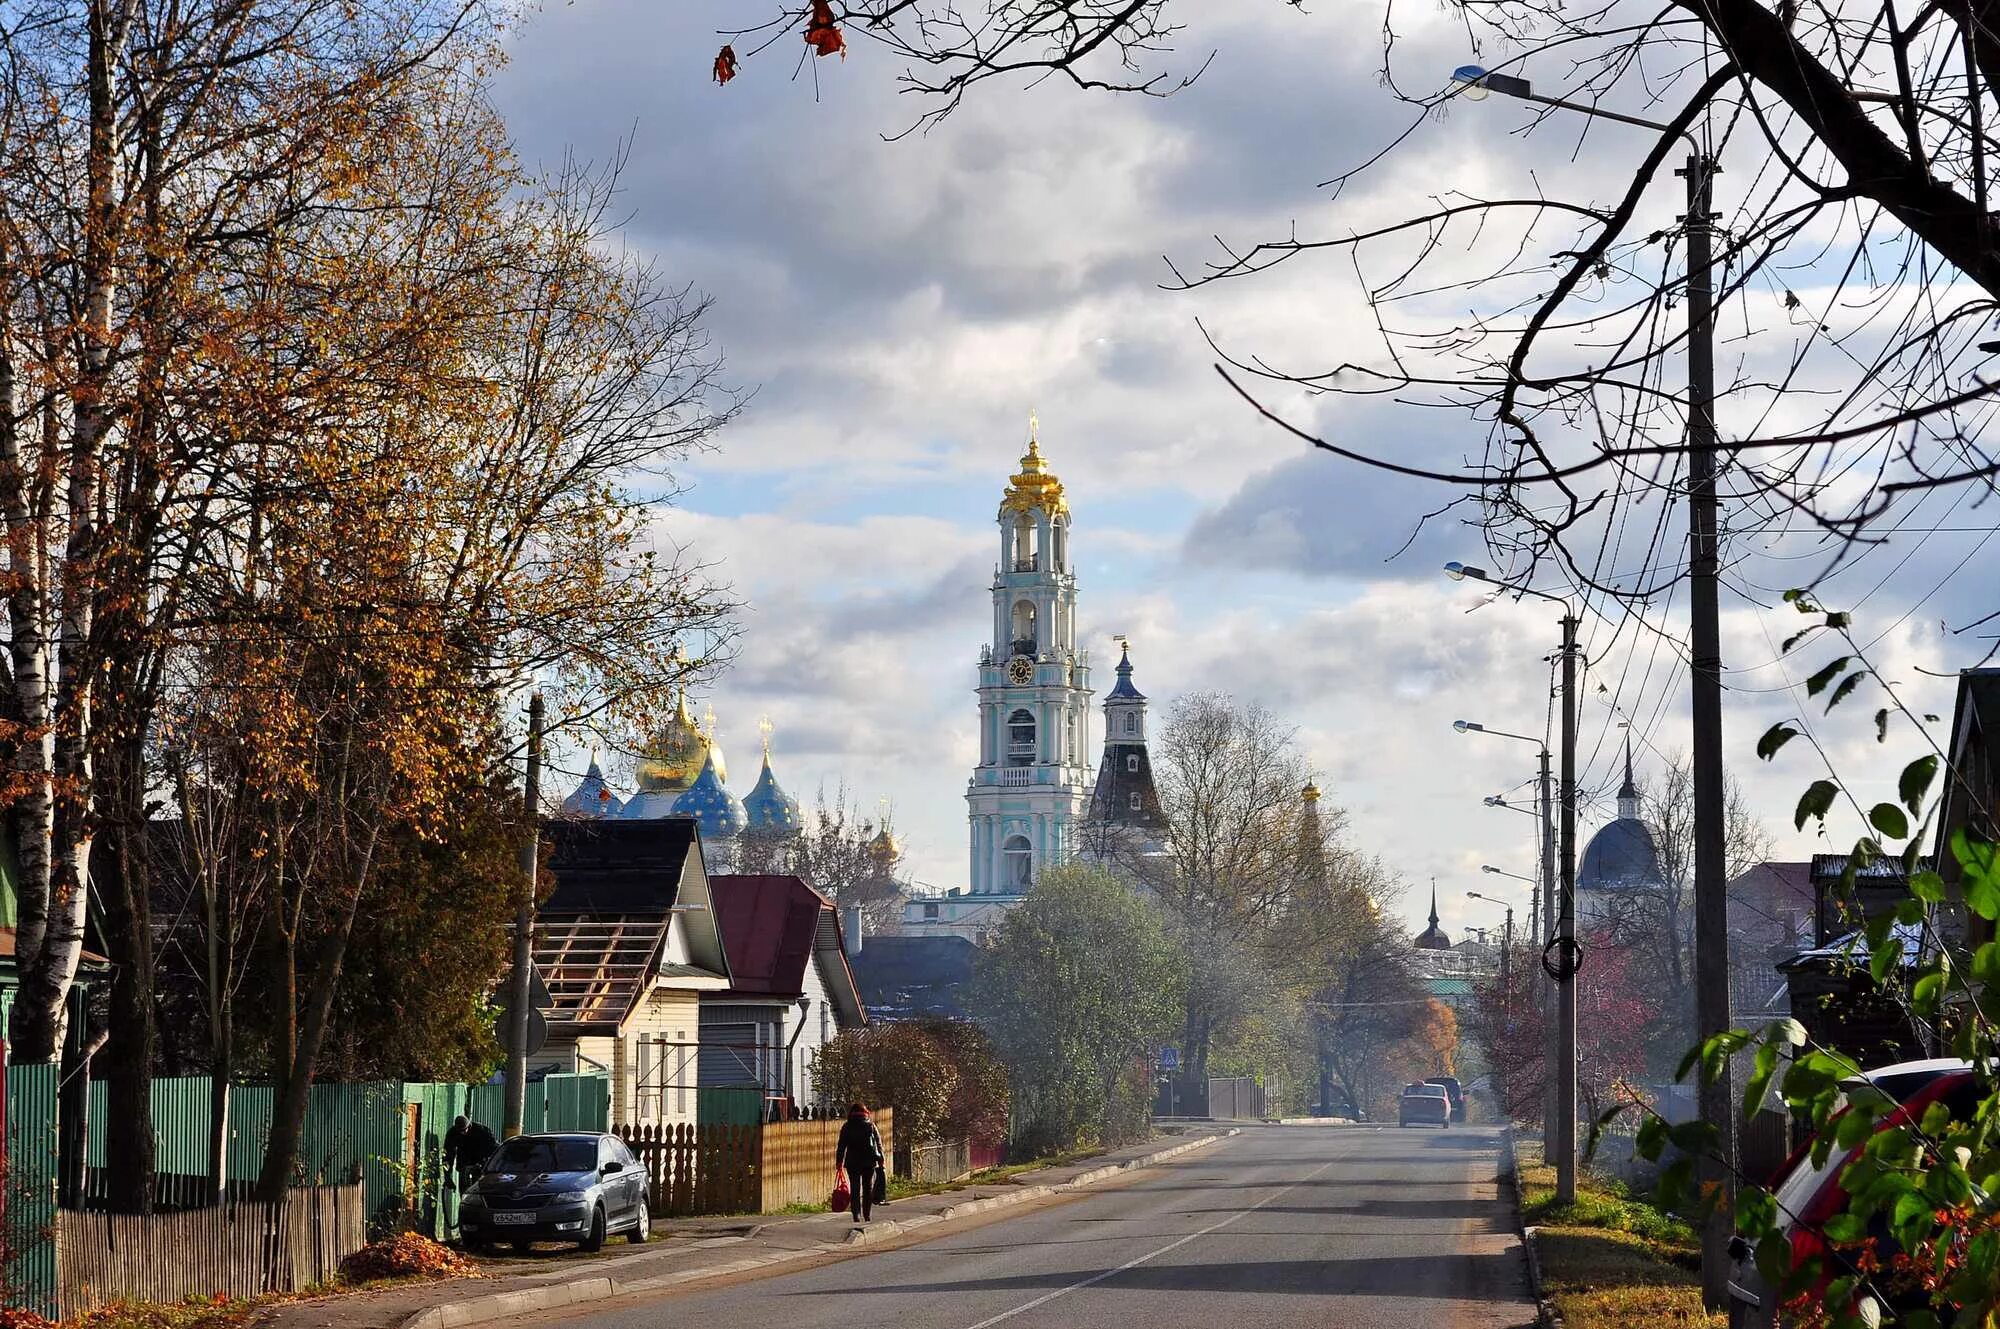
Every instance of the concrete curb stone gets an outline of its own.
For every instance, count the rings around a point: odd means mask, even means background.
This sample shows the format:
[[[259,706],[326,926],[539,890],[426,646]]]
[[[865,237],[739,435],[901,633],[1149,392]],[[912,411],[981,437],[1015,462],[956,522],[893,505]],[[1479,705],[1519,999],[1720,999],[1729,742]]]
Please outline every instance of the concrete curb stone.
[[[1545,1290],[1536,1245],[1537,1227],[1525,1225],[1523,1213],[1518,1161],[1513,1128],[1510,1124],[1502,1133],[1503,1176],[1513,1191],[1517,1219],[1527,1266],[1531,1295],[1537,1304],[1537,1322],[1541,1329],[1565,1329],[1565,1322]]]
[[[819,1256],[851,1246],[871,1244],[955,1218],[1024,1204],[1062,1192],[1074,1191],[1134,1169],[1151,1166],[1241,1133],[1234,1128],[1081,1174],[1067,1182],[1050,1185],[1031,1185],[947,1207],[938,1213],[882,1222],[870,1228],[849,1231],[843,1238],[650,1277],[621,1279],[602,1274],[441,1304],[414,1313],[402,1320],[398,1329],[455,1329],[527,1313],[631,1294],[665,1290],[680,1285]],[[744,1234],[707,1238],[689,1243],[691,1248],[743,1244],[775,1225],[761,1222]]]

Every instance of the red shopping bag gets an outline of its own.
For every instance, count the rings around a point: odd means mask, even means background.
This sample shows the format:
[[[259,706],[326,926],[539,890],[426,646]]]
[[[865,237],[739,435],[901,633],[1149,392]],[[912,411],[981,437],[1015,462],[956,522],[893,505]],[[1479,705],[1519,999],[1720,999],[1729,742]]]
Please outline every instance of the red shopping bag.
[[[829,1202],[829,1209],[836,1212],[850,1208],[852,1196],[845,1170],[837,1167],[835,1184]]]

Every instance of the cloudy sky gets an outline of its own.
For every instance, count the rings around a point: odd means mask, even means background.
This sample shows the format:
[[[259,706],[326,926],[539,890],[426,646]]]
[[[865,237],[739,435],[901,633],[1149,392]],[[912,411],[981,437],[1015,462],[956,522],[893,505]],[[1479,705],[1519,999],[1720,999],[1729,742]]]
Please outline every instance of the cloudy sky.
[[[1477,532],[1416,520],[1451,495],[1318,455],[1257,420],[1216,376],[1200,324],[1234,350],[1317,367],[1370,347],[1374,318],[1340,258],[1192,292],[1163,291],[1168,259],[1195,268],[1229,244],[1360,225],[1419,207],[1427,194],[1603,171],[1635,150],[1609,136],[1519,139],[1520,108],[1490,102],[1429,119],[1389,164],[1335,198],[1319,187],[1416,118],[1380,82],[1380,8],[1336,0],[1305,13],[1272,0],[1209,6],[1182,50],[1216,57],[1192,89],[1159,101],[990,85],[930,133],[885,142],[917,114],[888,55],[867,44],[796,71],[795,38],[752,60],[726,89],[707,79],[720,28],[742,23],[755,0],[576,0],[535,14],[516,35],[498,95],[528,162],[609,158],[626,145],[624,242],[716,300],[709,329],[751,401],[740,421],[682,476],[693,487],[662,520],[666,535],[712,561],[745,602],[739,656],[708,692],[740,793],[754,776],[758,717],[771,716],[779,777],[800,797],[843,784],[867,812],[888,799],[918,880],[948,888],[966,883],[964,782],[975,760],[975,660],[989,623],[997,503],[1037,411],[1045,453],[1070,494],[1084,636],[1106,687],[1114,632],[1133,638],[1140,685],[1160,704],[1195,689],[1221,689],[1287,717],[1363,848],[1383,856],[1408,882],[1403,913],[1421,921],[1433,876],[1447,928],[1498,921],[1467,888],[1527,900],[1478,866],[1533,872],[1532,823],[1479,801],[1532,775],[1530,747],[1452,733],[1454,717],[1541,734],[1555,615],[1534,601],[1490,604],[1435,571],[1448,557],[1483,562]],[[1970,495],[1945,491],[1897,520],[1907,525],[1824,594],[1853,609],[1879,664],[1914,710],[1949,713],[1951,684],[1928,674],[1976,661],[1989,642],[1949,631],[1984,612],[1962,588],[1993,523]],[[1790,807],[1815,770],[1797,743],[1775,770],[1751,755],[1758,732],[1801,709],[1811,659],[1777,662],[1777,643],[1799,625],[1778,595],[1820,569],[1824,555],[1796,542],[1742,553],[1725,606],[1730,761],[1789,855],[1852,843],[1851,823],[1822,843],[1790,831]],[[1630,717],[1642,768],[1687,745],[1683,628],[1672,596],[1629,618],[1591,620],[1581,748],[1593,826],[1609,813],[1622,721]],[[1386,401],[1271,393],[1269,402],[1332,438],[1436,462],[1479,453],[1483,427]],[[1398,10],[1398,75],[1448,71],[1468,55],[1440,6]],[[1851,770],[1871,759],[1888,788],[1907,750],[1874,759],[1869,703],[1816,728]]]

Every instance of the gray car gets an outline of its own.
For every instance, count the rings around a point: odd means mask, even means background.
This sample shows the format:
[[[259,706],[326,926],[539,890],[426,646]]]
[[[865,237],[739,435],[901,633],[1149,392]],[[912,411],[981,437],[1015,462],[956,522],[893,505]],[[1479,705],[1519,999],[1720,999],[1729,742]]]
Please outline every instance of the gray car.
[[[503,1143],[474,1187],[460,1200],[459,1223],[465,1246],[478,1252],[503,1242],[522,1252],[538,1241],[574,1242],[587,1251],[599,1249],[608,1235],[623,1235],[636,1244],[651,1237],[646,1175],[622,1140],[607,1134],[549,1134],[520,1135]]]

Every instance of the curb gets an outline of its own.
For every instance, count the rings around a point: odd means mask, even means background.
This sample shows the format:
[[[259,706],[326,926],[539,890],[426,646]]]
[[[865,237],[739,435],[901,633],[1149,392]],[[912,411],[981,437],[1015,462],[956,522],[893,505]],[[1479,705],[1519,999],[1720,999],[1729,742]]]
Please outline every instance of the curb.
[[[1511,1123],[1503,1132],[1503,1177],[1513,1191],[1517,1219],[1527,1266],[1530,1292],[1537,1306],[1537,1323],[1540,1329],[1565,1329],[1565,1322],[1545,1290],[1536,1245],[1538,1227],[1525,1225],[1522,1214],[1518,1159],[1515,1146],[1514,1129]]]
[[[848,1232],[843,1239],[650,1277],[623,1280],[601,1275],[441,1304],[415,1312],[401,1321],[397,1329],[454,1329],[523,1314],[633,1294],[665,1290],[679,1285],[817,1257],[853,1246],[871,1244],[960,1217],[1020,1205],[1060,1193],[1078,1190],[1131,1170],[1152,1166],[1241,1133],[1232,1129],[1088,1172],[1059,1185],[1035,1185],[947,1207],[938,1213],[901,1220],[887,1220],[868,1228]],[[748,1236],[753,1236],[767,1225],[759,1224]]]

